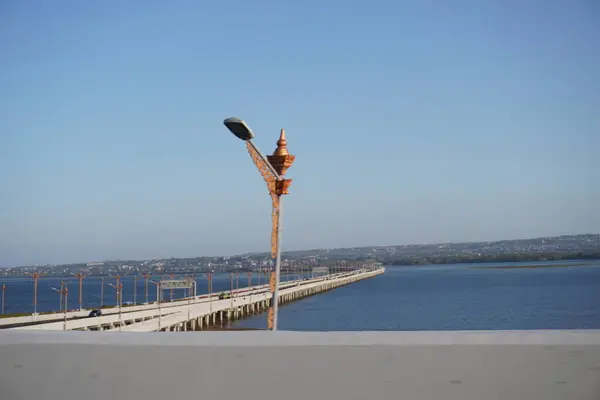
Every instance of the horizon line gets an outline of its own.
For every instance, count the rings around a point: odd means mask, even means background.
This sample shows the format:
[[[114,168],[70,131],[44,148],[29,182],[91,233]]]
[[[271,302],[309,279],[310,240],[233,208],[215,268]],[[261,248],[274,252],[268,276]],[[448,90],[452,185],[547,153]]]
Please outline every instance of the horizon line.
[[[295,250],[282,250],[282,255],[286,253],[319,251],[328,250],[341,250],[346,249],[369,248],[403,247],[418,246],[450,245],[486,243],[494,243],[508,241],[519,241],[549,239],[554,239],[569,236],[600,236],[600,233],[591,233],[567,234],[519,238],[491,240],[476,240],[470,241],[448,242],[417,243],[409,244],[383,245],[368,245],[343,247],[325,248],[299,249]],[[0,268],[20,268],[34,266],[38,266],[53,265],[51,266],[97,263],[133,261],[155,261],[173,259],[204,258],[227,258],[256,255],[266,254],[270,251],[261,251],[259,252],[253,252],[239,253],[232,255],[224,255],[210,256],[206,255],[186,257],[179,256],[179,257],[174,256],[161,258],[135,259],[131,258],[127,259],[108,259],[100,261],[98,260],[74,262],[62,263],[44,263],[24,265],[6,266],[0,266]]]

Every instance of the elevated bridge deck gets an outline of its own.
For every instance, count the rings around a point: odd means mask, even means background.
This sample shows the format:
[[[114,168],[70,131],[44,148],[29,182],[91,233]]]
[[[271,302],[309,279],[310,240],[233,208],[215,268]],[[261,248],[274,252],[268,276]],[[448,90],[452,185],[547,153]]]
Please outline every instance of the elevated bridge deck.
[[[98,317],[78,318],[65,321],[60,319],[48,322],[39,321],[35,324],[8,328],[10,330],[110,330],[141,332],[173,330],[177,331],[194,330],[201,330],[208,326],[230,321],[266,310],[270,306],[271,296],[268,287],[262,285],[233,292],[232,298],[220,300],[214,296],[209,298],[200,296],[179,301],[157,304],[152,304],[123,308],[123,312],[119,313],[117,309]],[[376,276],[385,272],[384,268],[366,268],[359,270],[300,281],[285,282],[281,285],[279,299],[280,303],[286,303],[307,296]]]

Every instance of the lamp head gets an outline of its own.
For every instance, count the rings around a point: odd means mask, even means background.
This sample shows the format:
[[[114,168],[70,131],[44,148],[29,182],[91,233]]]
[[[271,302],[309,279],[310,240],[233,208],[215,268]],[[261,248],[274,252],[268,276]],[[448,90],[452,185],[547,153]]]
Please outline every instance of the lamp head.
[[[255,136],[251,130],[245,122],[238,118],[232,117],[224,120],[224,124],[235,136],[244,141],[252,140]]]

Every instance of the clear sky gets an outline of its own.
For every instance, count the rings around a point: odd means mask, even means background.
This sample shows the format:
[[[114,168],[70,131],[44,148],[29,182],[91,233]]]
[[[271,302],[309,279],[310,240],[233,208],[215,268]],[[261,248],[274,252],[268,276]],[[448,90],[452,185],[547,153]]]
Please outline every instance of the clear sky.
[[[600,231],[600,3],[595,0],[388,0],[348,0],[64,1],[3,0],[0,7],[0,265],[235,254],[270,249],[270,198],[241,141],[229,134],[221,120],[232,115],[245,119],[257,134],[256,143],[265,153],[273,152],[280,127],[287,130],[289,148],[298,158],[288,174],[294,181],[284,204],[283,249],[297,249],[504,239]]]

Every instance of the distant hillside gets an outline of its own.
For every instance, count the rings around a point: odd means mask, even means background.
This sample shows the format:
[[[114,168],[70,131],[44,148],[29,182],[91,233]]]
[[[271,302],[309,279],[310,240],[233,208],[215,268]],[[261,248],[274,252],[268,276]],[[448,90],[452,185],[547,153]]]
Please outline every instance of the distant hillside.
[[[441,243],[385,246],[366,246],[349,248],[317,249],[283,252],[286,258],[320,257],[339,259],[374,259],[385,261],[391,259],[434,257],[448,257],[467,256],[471,257],[494,256],[505,254],[528,254],[579,253],[600,252],[600,234],[581,234],[579,235],[566,235],[551,237],[547,237],[480,242]],[[268,253],[251,253],[237,256],[238,257],[261,258],[268,257]]]
[[[401,265],[469,263],[479,262],[542,261],[576,259],[600,259],[600,234],[583,234],[552,237],[482,242],[444,243],[388,246],[368,246],[345,248],[287,251],[283,253],[284,265],[288,267],[326,265],[342,260],[354,262],[375,261],[386,264]],[[85,270],[94,275],[154,273],[203,273],[207,271],[224,271],[243,268],[249,269],[274,266],[269,252],[264,252],[225,257],[206,257],[172,258],[147,260],[129,260],[97,261],[86,263],[76,263],[57,265],[25,266],[9,268],[0,268],[0,277],[24,276],[26,272],[35,270],[49,276],[68,276],[77,271]]]

